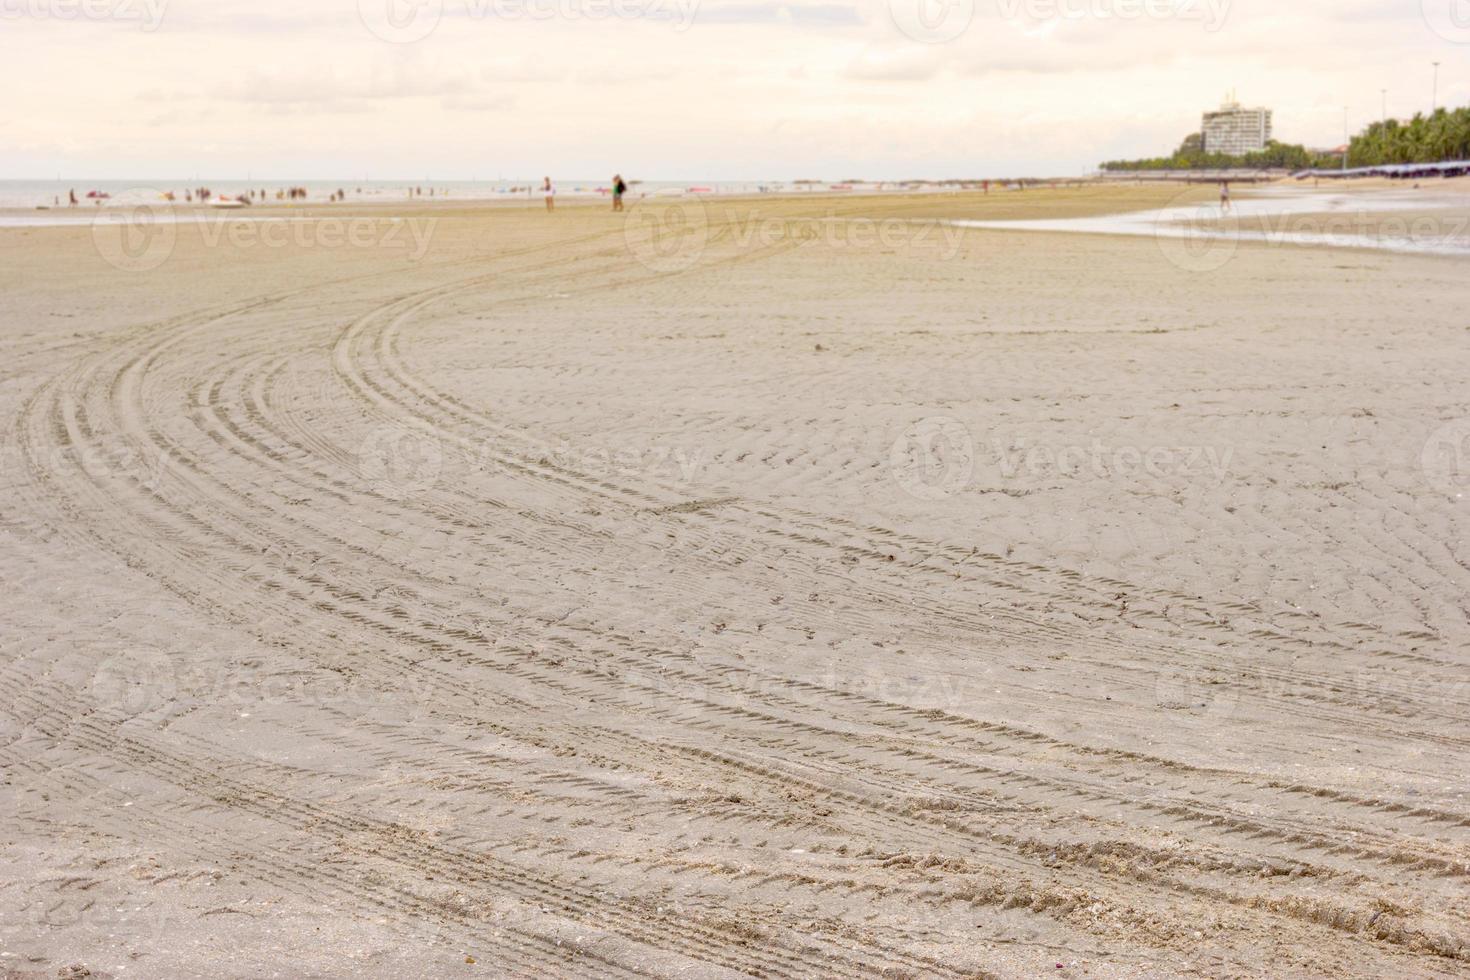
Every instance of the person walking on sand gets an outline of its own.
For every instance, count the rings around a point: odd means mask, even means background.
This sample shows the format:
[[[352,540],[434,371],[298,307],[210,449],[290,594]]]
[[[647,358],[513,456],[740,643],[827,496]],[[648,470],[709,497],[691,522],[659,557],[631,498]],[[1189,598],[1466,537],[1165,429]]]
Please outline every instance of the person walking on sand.
[[[545,202],[546,210],[550,212],[554,211],[555,188],[549,176],[544,177],[542,190]]]
[[[1233,208],[1231,201],[1228,181],[1222,181],[1220,185],[1220,206],[1222,214],[1232,212]]]
[[[628,186],[620,174],[616,174],[612,181],[613,211],[619,212],[624,210],[623,198]]]

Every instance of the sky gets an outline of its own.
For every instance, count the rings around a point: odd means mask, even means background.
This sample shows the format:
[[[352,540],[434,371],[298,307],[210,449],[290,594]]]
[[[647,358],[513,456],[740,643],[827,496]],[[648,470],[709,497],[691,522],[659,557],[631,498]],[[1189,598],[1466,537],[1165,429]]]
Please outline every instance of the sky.
[[[0,0],[0,179],[102,178],[429,179],[602,178],[615,171],[649,180],[882,179],[1077,175],[1108,159],[1167,154],[1233,89],[1242,103],[1273,108],[1277,139],[1328,148],[1343,143],[1344,109],[1353,132],[1383,113],[1406,118],[1431,106],[1437,60],[1439,104],[1470,104],[1470,0],[461,0]]]

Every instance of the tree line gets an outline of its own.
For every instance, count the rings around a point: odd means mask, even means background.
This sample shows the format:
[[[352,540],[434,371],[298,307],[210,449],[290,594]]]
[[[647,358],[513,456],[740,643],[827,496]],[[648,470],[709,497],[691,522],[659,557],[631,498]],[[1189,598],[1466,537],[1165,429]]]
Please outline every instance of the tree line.
[[[1470,160],[1470,106],[1452,110],[1442,108],[1428,116],[1417,114],[1406,123],[1395,120],[1373,123],[1352,140],[1349,152],[1349,166],[1356,167],[1408,163]]]
[[[1470,106],[1452,110],[1440,109],[1428,116],[1417,114],[1408,122],[1393,120],[1373,123],[1351,140],[1348,155],[1349,167],[1375,166],[1399,163],[1420,163],[1470,159]],[[1201,134],[1195,133],[1187,137],[1171,156],[1146,159],[1107,161],[1100,166],[1105,171],[1202,170],[1227,169],[1327,169],[1342,166],[1342,156],[1335,153],[1315,153],[1300,145],[1272,141],[1262,150],[1239,155],[1205,152]]]
[[[1240,169],[1303,169],[1340,162],[1340,157],[1315,154],[1300,145],[1270,141],[1264,149],[1240,155],[1205,152],[1201,133],[1189,135],[1171,156],[1144,159],[1108,161],[1101,165],[1102,170],[1131,171]]]

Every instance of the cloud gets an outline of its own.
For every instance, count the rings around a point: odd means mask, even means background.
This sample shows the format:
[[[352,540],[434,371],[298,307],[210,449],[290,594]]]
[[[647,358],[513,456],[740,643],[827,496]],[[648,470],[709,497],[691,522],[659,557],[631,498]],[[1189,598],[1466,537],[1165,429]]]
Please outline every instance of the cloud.
[[[1099,17],[1084,13],[1116,0],[977,0],[970,29],[949,44],[919,44],[901,34],[884,0],[700,0],[688,30],[651,18],[475,19],[464,14],[476,0],[444,0],[445,22],[417,44],[388,44],[361,24],[356,0],[173,0],[155,33],[28,19],[6,22],[0,40],[0,84],[15,93],[43,86],[46,98],[12,100],[5,114],[0,171],[19,178],[71,172],[147,177],[185,167],[204,176],[232,172],[244,158],[260,173],[276,166],[300,177],[372,172],[538,175],[548,169],[574,177],[606,172],[608,160],[648,176],[709,180],[806,176],[955,176],[1080,172],[1107,158],[1166,153],[1233,87],[1244,100],[1273,107],[1280,138],[1311,145],[1341,142],[1343,103],[1351,104],[1354,123],[1379,116],[1382,87],[1394,116],[1429,108],[1432,60],[1442,60],[1440,102],[1467,98],[1451,49],[1424,24],[1417,0],[1233,0],[1219,31],[1181,19]],[[1056,2],[1085,16],[1045,16]],[[493,126],[472,126],[471,113],[493,116]]]
[[[867,18],[857,6],[849,4],[819,4],[774,2],[752,3],[705,3],[700,4],[694,19],[694,25],[774,25],[778,26],[845,27],[860,26],[867,22]]]
[[[460,95],[450,96],[441,100],[440,105],[448,111],[487,112],[504,112],[516,108],[521,102],[517,96],[509,94],[470,96]]]
[[[287,69],[267,65],[252,68],[241,76],[213,85],[208,94],[216,100],[259,105],[310,107],[341,110],[344,103],[465,95],[475,90],[474,79],[462,73],[410,62],[397,62],[355,71],[324,65]]]
[[[483,65],[478,70],[479,77],[485,80],[500,83],[543,82],[561,81],[568,77],[570,69],[543,61],[539,63],[527,60],[505,60]]]
[[[575,82],[580,85],[613,85],[654,81],[664,81],[674,78],[677,72],[671,67],[607,66],[599,66],[580,70],[576,73]]]
[[[933,48],[926,46],[908,46],[896,48],[882,49],[870,47],[859,53],[843,70],[842,77],[862,81],[901,81],[905,82],[926,81],[933,78],[941,67],[941,57]]]

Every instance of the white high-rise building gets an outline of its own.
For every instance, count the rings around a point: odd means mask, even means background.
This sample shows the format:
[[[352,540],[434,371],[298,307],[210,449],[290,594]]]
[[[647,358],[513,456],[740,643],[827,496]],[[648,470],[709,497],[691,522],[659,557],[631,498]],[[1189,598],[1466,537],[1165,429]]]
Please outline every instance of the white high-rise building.
[[[1231,97],[1220,109],[1203,113],[1202,130],[1204,152],[1239,155],[1264,149],[1272,138],[1272,110],[1264,108],[1245,108]]]

